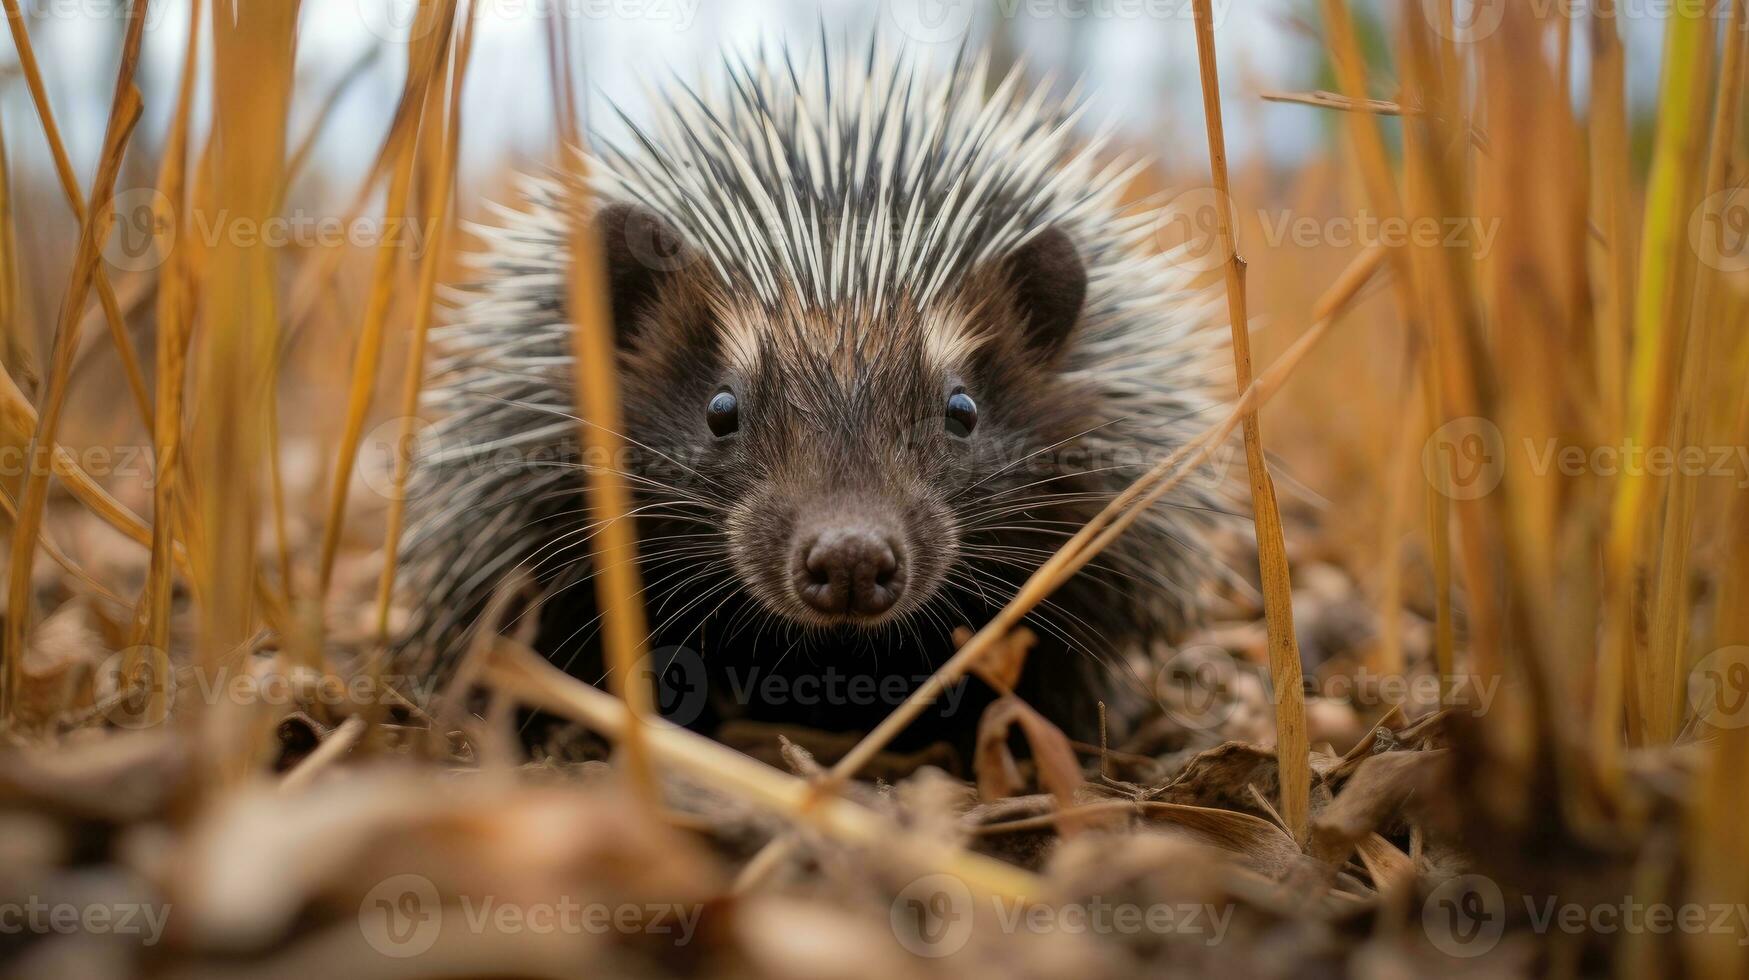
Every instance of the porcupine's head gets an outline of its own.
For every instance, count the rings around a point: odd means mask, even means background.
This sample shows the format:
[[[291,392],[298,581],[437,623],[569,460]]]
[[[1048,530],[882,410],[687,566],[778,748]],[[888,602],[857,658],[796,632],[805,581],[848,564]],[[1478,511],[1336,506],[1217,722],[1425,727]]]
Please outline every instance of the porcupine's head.
[[[720,507],[723,551],[741,588],[782,619],[811,627],[879,627],[928,606],[960,563],[977,490],[1011,472],[1037,474],[1019,458],[1046,444],[1070,438],[1097,418],[1098,392],[1064,376],[1061,362],[1084,309],[1088,272],[1066,232],[1051,226],[953,282],[931,303],[897,282],[880,298],[867,294],[868,282],[810,296],[806,284],[778,283],[771,302],[724,287],[666,218],[638,204],[620,203],[599,214],[624,359],[632,437],[648,444],[655,462],[671,461],[671,481],[688,482]],[[876,248],[858,262],[892,261]]]
[[[656,632],[728,609],[759,622],[867,633],[946,629],[995,610],[1045,557],[1142,470],[1206,422],[1206,296],[1185,294],[1186,276],[1150,246],[1156,215],[1119,208],[1127,167],[1099,165],[1099,146],[1075,144],[1075,109],[1021,88],[1017,70],[986,97],[982,59],[937,76],[875,49],[862,56],[818,57],[804,70],[783,57],[728,65],[725,92],[675,92],[650,127],[595,152],[591,212],[605,250],[617,338],[628,453],[612,462],[637,492],[641,558]],[[550,603],[586,576],[593,525],[580,498],[564,304],[567,227],[581,205],[556,181],[528,181],[528,210],[505,210],[480,261],[490,275],[448,333],[437,404],[448,413],[423,464],[422,517],[407,545],[414,564],[429,568],[426,632],[456,629],[497,582],[517,567],[548,576]],[[1193,481],[1149,515],[1082,579],[1038,614],[1042,633],[1094,632],[1105,641],[1180,623],[1207,568],[1199,532],[1210,490]],[[481,446],[515,450],[540,464],[480,471]]]

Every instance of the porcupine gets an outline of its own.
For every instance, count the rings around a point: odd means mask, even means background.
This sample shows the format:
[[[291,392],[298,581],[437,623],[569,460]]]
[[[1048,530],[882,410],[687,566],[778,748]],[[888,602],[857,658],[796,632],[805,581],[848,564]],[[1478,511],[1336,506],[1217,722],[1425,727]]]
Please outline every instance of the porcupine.
[[[695,670],[711,696],[678,719],[702,729],[731,716],[864,732],[954,650],[953,627],[983,625],[1043,560],[1133,479],[1208,423],[1217,345],[1208,293],[1151,240],[1162,212],[1126,207],[1121,197],[1141,164],[1107,157],[1108,136],[1077,137],[1085,100],[1023,85],[1019,67],[987,90],[988,58],[962,50],[947,71],[934,72],[877,41],[854,53],[824,44],[803,69],[788,50],[725,59],[720,88],[668,87],[648,128],[621,114],[631,136],[586,150],[589,194],[551,177],[523,178],[518,208],[499,207],[474,260],[482,272],[439,335],[428,406],[440,418],[423,441],[404,556],[416,601],[404,648],[414,671],[451,671],[490,595],[515,573],[539,588],[533,628],[537,650],[582,680],[603,681],[585,469],[602,464],[622,471],[634,492],[639,565],[657,669]],[[1113,694],[1118,651],[1180,634],[1215,570],[1205,532],[1225,499],[1216,480],[1200,474],[1174,491],[1025,620],[1037,637],[1017,692],[1075,737],[1094,737],[1097,702]],[[571,378],[567,243],[576,220],[593,221],[606,256],[628,454],[613,461],[582,458]],[[978,681],[916,722],[900,745],[967,738],[992,693]],[[826,673],[839,682],[803,698],[801,679]]]

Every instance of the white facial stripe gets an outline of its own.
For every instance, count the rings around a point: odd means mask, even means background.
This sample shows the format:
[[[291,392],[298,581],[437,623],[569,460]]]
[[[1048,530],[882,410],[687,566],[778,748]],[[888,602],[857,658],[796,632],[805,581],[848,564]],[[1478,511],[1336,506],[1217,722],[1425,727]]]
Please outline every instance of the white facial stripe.
[[[922,337],[925,360],[933,368],[946,371],[962,368],[989,339],[988,333],[978,329],[973,313],[956,305],[932,312],[924,317],[922,323]]]

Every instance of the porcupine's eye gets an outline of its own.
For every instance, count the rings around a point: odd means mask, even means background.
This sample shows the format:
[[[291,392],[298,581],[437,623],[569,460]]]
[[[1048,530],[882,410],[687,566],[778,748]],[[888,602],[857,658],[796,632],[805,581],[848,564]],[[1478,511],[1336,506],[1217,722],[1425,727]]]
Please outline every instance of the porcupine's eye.
[[[734,393],[726,389],[718,392],[712,397],[707,406],[706,415],[707,423],[715,436],[722,438],[734,433],[738,428],[738,403]]]
[[[978,418],[977,406],[974,400],[964,391],[957,391],[949,397],[946,407],[946,428],[949,433],[960,438],[968,437],[976,426]]]

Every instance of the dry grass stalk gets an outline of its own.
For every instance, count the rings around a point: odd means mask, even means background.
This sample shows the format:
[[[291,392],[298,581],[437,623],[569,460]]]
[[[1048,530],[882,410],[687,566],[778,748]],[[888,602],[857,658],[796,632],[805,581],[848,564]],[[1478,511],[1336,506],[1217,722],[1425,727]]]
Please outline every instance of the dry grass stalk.
[[[1682,724],[1687,707],[1685,678],[1689,669],[1689,624],[1692,618],[1691,543],[1700,478],[1696,473],[1671,473],[1654,601],[1651,647],[1667,652],[1660,702],[1672,732]],[[1676,447],[1694,445],[1706,435],[1706,409],[1714,390],[1715,366],[1724,352],[1718,348],[1718,292],[1721,276],[1696,269],[1690,334],[1686,340],[1686,355],[1681,366],[1670,444]],[[1744,76],[1744,47],[1749,35],[1748,3],[1738,0],[1732,4],[1710,131],[1711,145],[1699,199],[1729,191],[1731,154],[1737,142]]]
[[[653,719],[653,695],[647,663],[649,635],[640,571],[636,562],[637,542],[630,488],[616,462],[627,457],[617,375],[619,360],[602,243],[592,223],[581,215],[589,209],[581,207],[570,237],[572,266],[568,294],[577,418],[584,459],[599,461],[586,467],[589,510],[597,523],[592,560],[595,564],[593,583],[603,623],[602,636],[609,682],[631,718],[623,733],[624,762],[635,788],[647,806],[656,807],[659,791],[644,740],[644,725]],[[582,154],[570,147],[572,189],[580,200],[588,201],[586,166]]]
[[[1297,104],[1346,112],[1387,116],[1398,116],[1404,114],[1403,106],[1395,102],[1355,94],[1347,88],[1349,65],[1338,65],[1338,77],[1344,81],[1344,91],[1340,93],[1323,91],[1301,92],[1261,92],[1258,97],[1266,101]],[[1330,41],[1332,55],[1344,49],[1333,31]],[[1334,2],[1340,9],[1340,0],[1325,0],[1327,23],[1333,26],[1335,22],[1328,20],[1328,9]],[[1350,24],[1348,43],[1353,43]]]
[[[1689,851],[1705,858],[1696,862],[1690,899],[1705,904],[1732,902],[1749,876],[1749,831],[1741,817],[1749,807],[1749,784],[1742,776],[1749,768],[1749,726],[1714,728],[1702,720],[1702,734],[1712,742],[1701,773],[1700,797],[1687,826]],[[1722,318],[1721,273],[1701,274],[1697,279],[1692,318],[1700,336],[1691,339],[1675,445],[1687,444],[1687,433],[1704,434],[1708,399],[1732,386],[1715,387],[1721,361],[1741,379],[1744,357],[1731,358],[1716,320]],[[1749,1],[1733,0],[1719,81],[1703,195],[1722,193],[1742,163],[1740,131],[1745,65],[1749,52]],[[1730,548],[1719,571],[1719,601],[1712,642],[1720,651],[1749,645],[1749,605],[1742,601],[1749,592],[1749,548]],[[1691,616],[1686,578],[1660,583],[1657,638],[1675,645],[1679,663],[1688,670],[1685,628]],[[1731,936],[1695,936],[1689,944],[1700,975],[1721,978],[1749,973],[1749,954]],[[1678,498],[1675,526],[1665,533],[1682,537],[1681,562],[1686,570],[1699,480],[1679,474],[1671,495]],[[1749,524],[1749,494],[1738,487],[1725,508],[1723,541],[1740,541]],[[1738,445],[1749,444],[1749,414],[1743,413],[1744,400],[1727,420],[1726,438],[1735,437]],[[1680,718],[1684,708],[1703,714],[1712,706],[1687,705],[1685,700],[1674,706]],[[1688,692],[1679,678],[1674,691],[1679,699]]]
[[[1539,185],[1522,179],[1525,173],[1544,166],[1552,173],[1583,173],[1586,140],[1547,60],[1548,23],[1522,17],[1508,20],[1494,40],[1482,49],[1483,97],[1492,122],[1495,152],[1477,161],[1477,216],[1500,230],[1495,245],[1479,255],[1480,286],[1490,322],[1490,350],[1498,380],[1497,423],[1507,446],[1521,446],[1553,433],[1589,431],[1597,410],[1591,348],[1594,320],[1586,259],[1589,200],[1579,180]],[[1494,515],[1504,543],[1511,666],[1525,679],[1525,720],[1508,714],[1502,720],[1525,725],[1535,752],[1554,759],[1561,794],[1579,819],[1590,822],[1593,814],[1578,692],[1597,646],[1592,631],[1576,624],[1596,621],[1601,579],[1594,557],[1600,544],[1595,531],[1604,508],[1599,480],[1519,465],[1503,481]],[[1546,93],[1542,98],[1524,99],[1526,89]]]
[[[38,546],[58,565],[74,577],[75,583],[91,594],[101,596],[123,606],[128,605],[127,601],[113,591],[76,562],[59,547],[49,535],[46,526],[39,535]],[[16,522],[18,513],[17,504],[10,492],[0,488],[0,507],[11,521]]]
[[[1457,134],[1457,120],[1466,118],[1466,70],[1451,41],[1435,39],[1433,25],[1405,17],[1402,23],[1405,99],[1430,106],[1429,112],[1406,123],[1404,146],[1405,215],[1411,222],[1438,223],[1450,216],[1471,214],[1466,143]],[[1423,387],[1431,426],[1461,418],[1497,419],[1497,386],[1484,341],[1484,318],[1475,281],[1478,272],[1471,257],[1437,243],[1418,243],[1408,249],[1417,307],[1427,311],[1425,344],[1430,383]],[[1442,550],[1448,512],[1458,516],[1455,555],[1461,564],[1469,613],[1471,666],[1483,678],[1503,677],[1506,639],[1503,630],[1503,597],[1516,579],[1517,563],[1507,556],[1507,587],[1502,589],[1497,560],[1511,549],[1498,532],[1504,493],[1497,491],[1480,500],[1459,500],[1454,508],[1443,494],[1430,487],[1431,526],[1436,554]]]
[[[1710,12],[1688,8],[1671,13],[1666,31],[1658,120],[1641,242],[1627,410],[1631,437],[1643,446],[1668,445],[1677,378],[1687,332],[1694,262],[1686,241],[1706,149],[1705,111],[1711,96],[1711,65],[1716,33]],[[1675,675],[1678,652],[1659,646],[1637,653],[1645,638],[1637,634],[1636,611],[1644,608],[1645,597],[1639,579],[1652,558],[1641,550],[1655,543],[1647,525],[1654,511],[1658,486],[1650,476],[1636,468],[1622,475],[1614,502],[1607,555],[1608,592],[1612,611],[1606,632],[1611,650],[1610,670],[1619,669],[1634,695],[1627,700],[1629,738],[1663,744],[1674,738],[1679,725],[1667,679]]]
[[[4,136],[0,133],[0,367],[25,379],[33,387],[36,381],[36,357],[33,333],[19,316],[23,301],[20,275],[16,219],[13,199],[13,176]]]
[[[387,236],[378,248],[370,295],[364,312],[355,353],[346,413],[333,473],[327,518],[324,528],[318,574],[318,601],[326,600],[345,522],[347,499],[367,416],[373,402],[386,325],[403,244],[399,236]],[[441,72],[453,26],[457,0],[423,0],[410,28],[412,39],[406,82],[392,128],[401,135],[390,139],[396,149],[385,206],[385,220],[391,223],[408,217],[407,204],[413,179],[419,125],[432,80]]]
[[[1635,234],[1630,203],[1633,199],[1625,100],[1625,59],[1613,0],[1598,0],[1597,9],[1589,24],[1591,58],[1589,118],[1590,154],[1594,170],[1591,182],[1596,205],[1594,223],[1602,230],[1604,257],[1593,277],[1601,284],[1596,342],[1602,431],[1612,437],[1624,432],[1627,348],[1634,306]]]
[[[360,742],[367,730],[368,724],[363,715],[352,715],[337,728],[326,736],[317,748],[284,776],[279,783],[280,792],[288,795],[300,792],[308,788],[318,775],[346,756],[349,751]]]
[[[384,549],[384,568],[380,579],[375,617],[377,642],[388,643],[390,611],[398,565],[397,561],[404,520],[406,488],[412,461],[410,449],[415,433],[425,369],[425,354],[429,332],[435,316],[435,296],[439,267],[447,249],[451,226],[450,205],[455,193],[455,178],[460,134],[462,94],[477,19],[471,6],[463,19],[463,29],[452,57],[447,109],[437,143],[438,167],[428,186],[422,219],[430,223],[433,235],[421,260],[414,318],[398,411],[400,418]]]
[[[0,725],[10,724],[21,673],[31,612],[31,568],[47,501],[49,468],[33,464],[36,460],[54,457],[57,427],[65,405],[74,355],[78,346],[77,328],[92,282],[99,272],[101,233],[107,230],[106,218],[128,140],[141,114],[141,100],[132,78],[138,62],[146,15],[144,1],[132,7],[101,157],[94,180],[92,198],[98,205],[84,214],[71,278],[58,316],[44,401],[25,459],[34,462],[28,468],[12,543],[4,649],[4,669],[0,671]],[[14,24],[20,23],[15,0],[7,11]]]
[[[582,145],[582,105],[577,89],[577,80],[572,66],[579,64],[573,53],[572,26],[559,7],[550,7],[545,32],[547,64],[553,99],[556,141],[561,158],[573,148]]]
[[[1294,630],[1290,574],[1281,519],[1273,485],[1263,453],[1260,420],[1253,411],[1243,419],[1243,435],[1265,605],[1271,677],[1276,711],[1276,747],[1281,776],[1281,810],[1295,841],[1306,842],[1310,777],[1302,672]],[[1198,54],[1211,169],[1217,199],[1217,226],[1226,261],[1226,284],[1237,387],[1244,391],[1252,380],[1244,259],[1240,257],[1228,202],[1231,198],[1213,38],[1213,16],[1210,0],[1195,0]]]
[[[149,547],[152,535],[146,522],[101,487],[80,465],[66,448],[57,444],[53,452],[48,454],[48,464],[55,479],[94,514],[132,540]],[[9,374],[0,370],[0,447],[21,454],[27,452],[32,438],[39,425],[39,414]]]
[[[201,320],[191,355],[196,371],[194,405],[209,424],[194,426],[188,441],[191,475],[187,490],[199,500],[188,527],[199,606],[198,666],[205,676],[215,676],[254,633],[256,620],[257,536],[262,506],[260,487],[268,472],[269,410],[279,338],[273,252],[263,243],[224,236],[200,256]],[[240,7],[215,2],[210,9],[213,44],[213,136],[206,162],[211,168],[210,194],[197,192],[194,199],[260,228],[273,216],[283,181],[286,124],[292,88],[297,0],[264,0]],[[264,723],[243,705],[223,705],[237,710],[189,713],[187,723],[204,736],[209,770],[225,782],[242,777],[257,763]]]
[[[1590,25],[1591,52],[1590,151],[1594,174],[1595,223],[1603,230],[1605,254],[1592,277],[1602,283],[1596,333],[1600,430],[1610,439],[1626,436],[1627,361],[1635,304],[1636,238],[1631,208],[1632,190],[1625,96],[1625,56],[1618,31],[1615,0],[1601,0]],[[1606,627],[1590,690],[1591,722],[1589,741],[1598,754],[1599,775],[1611,785],[1618,776],[1625,687],[1626,655],[1622,640],[1612,638],[1612,631],[1624,628],[1625,622]]]
[[[952,874],[979,895],[1026,899],[1040,895],[1042,886],[1033,875],[1010,864],[905,833],[889,819],[844,798],[820,799],[810,784],[757,761],[733,749],[660,719],[635,717],[622,700],[568,676],[527,649],[500,638],[484,676],[494,687],[528,704],[572,718],[627,745],[632,732],[638,732],[651,757],[684,774],[834,840],[888,854],[919,870]]]
[[[1749,823],[1744,820],[1749,804],[1749,725],[1716,727],[1702,719],[1697,737],[1711,743],[1701,772],[1699,802],[1690,815],[1687,844],[1690,853],[1699,856],[1689,897],[1695,902],[1707,903],[1739,901],[1744,882],[1749,880]],[[1722,557],[1717,589],[1721,597],[1734,597],[1717,603],[1713,618],[1713,642],[1720,650],[1749,647],[1749,593],[1749,548],[1732,547]],[[1720,979],[1749,975],[1749,954],[1733,935],[1696,936],[1691,944],[1701,976]],[[1726,501],[1721,540],[1743,542],[1749,534],[1749,494],[1739,489]],[[1749,399],[1740,399],[1729,419],[1727,435],[1739,445],[1749,445]],[[1749,346],[1728,366],[1743,378]],[[1725,698],[1741,694],[1739,687],[1716,687],[1714,697]],[[1739,147],[1732,169],[1737,173],[1744,162]],[[1738,32],[1739,43],[1749,43],[1749,33]],[[1739,324],[1744,313],[1739,303]]]
[[[155,472],[150,562],[146,582],[135,610],[134,644],[168,652],[175,542],[174,517],[180,494],[176,478],[183,465],[181,453],[183,406],[189,336],[192,325],[193,285],[187,249],[172,251],[159,278],[156,313],[157,331],[156,371]],[[190,6],[189,43],[185,52],[177,99],[158,178],[159,206],[168,210],[153,215],[159,226],[177,229],[177,238],[188,237],[187,159],[203,4],[196,0]],[[148,717],[162,717],[163,705],[148,706]]]

